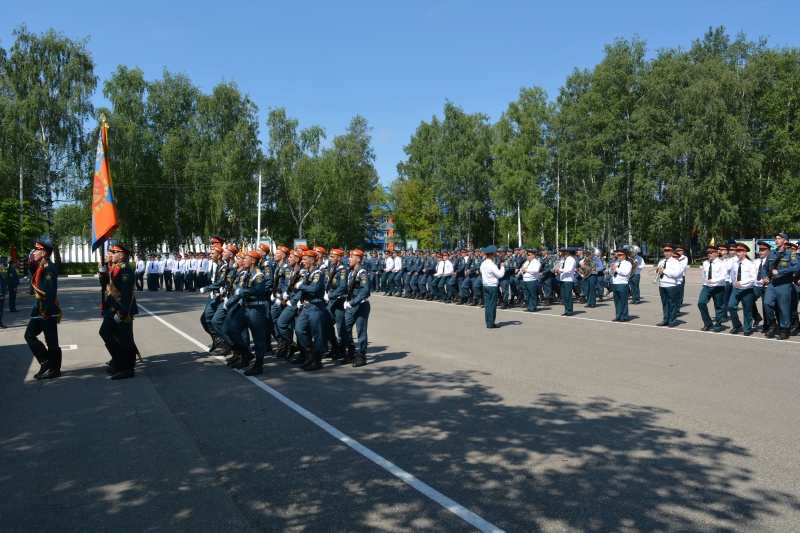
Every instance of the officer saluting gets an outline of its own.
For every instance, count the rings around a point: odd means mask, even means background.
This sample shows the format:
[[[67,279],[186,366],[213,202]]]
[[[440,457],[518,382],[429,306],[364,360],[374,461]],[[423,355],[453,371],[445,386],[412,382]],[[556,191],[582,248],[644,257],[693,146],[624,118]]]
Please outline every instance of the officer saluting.
[[[60,321],[62,315],[57,298],[57,282],[58,274],[55,266],[49,259],[54,247],[49,237],[42,237],[36,240],[35,247],[30,256],[37,268],[31,282],[31,286],[35,293],[36,300],[31,311],[31,316],[24,337],[32,352],[40,365],[39,371],[33,376],[37,379],[49,379],[56,378],[61,376],[62,351],[59,347],[57,325]],[[39,333],[44,333],[46,346],[38,338]]]

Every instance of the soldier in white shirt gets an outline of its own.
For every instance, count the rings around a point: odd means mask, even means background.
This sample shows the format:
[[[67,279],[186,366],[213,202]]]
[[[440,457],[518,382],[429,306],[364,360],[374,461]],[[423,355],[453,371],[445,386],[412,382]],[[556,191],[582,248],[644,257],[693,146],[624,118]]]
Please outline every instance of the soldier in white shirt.
[[[168,252],[165,256],[164,269],[164,279],[166,291],[171,292],[173,289],[173,278],[174,272],[176,268],[176,264],[174,259]]]
[[[685,250],[680,244],[675,246],[674,256],[680,263],[682,270],[682,275],[677,287],[677,304],[679,311],[684,304],[684,296],[686,280],[685,281],[686,274],[686,270],[688,267],[688,258],[685,254]]]
[[[390,277],[394,275],[394,259],[393,255],[396,255],[396,252],[387,251],[385,255],[384,270],[381,278],[380,289],[386,296],[389,292],[390,282]]]
[[[626,250],[618,248],[615,252],[618,261],[611,266],[612,276],[612,286],[615,309],[615,322],[625,322],[629,321],[628,312],[628,289],[632,267],[632,263],[628,260]]]
[[[558,251],[562,255],[554,271],[560,282],[561,296],[565,311],[561,316],[573,316],[573,295],[572,290],[574,283],[574,273],[576,266],[576,262],[571,248],[563,248]]]
[[[673,257],[674,246],[670,243],[666,243],[661,246],[664,254],[664,259],[659,262],[656,273],[659,283],[659,291],[662,304],[663,319],[657,326],[664,326],[673,327],[677,326],[677,287],[684,272],[677,258]]]
[[[631,299],[631,303],[635,305],[641,303],[640,286],[641,273],[643,272],[646,265],[644,260],[641,255],[641,251],[639,247],[635,245],[634,260],[636,263],[636,269],[633,275],[631,276],[629,286],[629,292]]]
[[[500,279],[505,275],[505,270],[502,266],[498,269],[494,262],[494,255],[497,251],[496,246],[492,245],[483,250],[485,258],[481,264],[480,269],[482,280],[482,288],[485,306],[485,323],[487,328],[492,329],[499,327],[495,322],[498,297],[498,286]]]
[[[156,259],[156,253],[152,253],[148,255],[148,260],[146,266],[147,281],[148,291],[157,291],[160,272],[160,263]]]
[[[201,288],[207,286],[209,283],[209,276],[210,264],[205,252],[198,252],[197,279],[196,284],[197,288]]]
[[[196,292],[196,279],[198,264],[198,260],[191,251],[188,251],[184,274],[184,279],[185,287],[188,292]]]
[[[727,303],[730,316],[733,327],[729,333],[736,334],[742,331],[745,336],[752,336],[753,318],[752,313],[755,294],[755,286],[757,278],[757,265],[746,255],[750,250],[746,244],[736,244],[736,251],[737,258],[731,272],[731,282],[732,288],[730,298]],[[738,311],[738,306],[741,301],[744,324],[739,320]]]
[[[175,290],[179,292],[183,290],[183,268],[185,264],[180,253],[173,253],[173,258],[175,265],[173,272],[173,276],[174,286]]]
[[[144,291],[144,276],[146,265],[142,253],[138,253],[137,256],[136,267],[135,272],[136,290],[140,291]]]
[[[707,246],[706,251],[709,258],[703,263],[702,272],[702,286],[698,302],[698,306],[704,325],[701,331],[713,331],[718,332],[722,330],[722,322],[725,304],[724,298],[725,292],[725,284],[730,275],[728,265],[718,257],[720,249],[716,246]],[[716,321],[712,322],[707,306],[712,299],[714,303]]]
[[[534,312],[537,310],[538,298],[538,293],[541,265],[540,261],[537,259],[538,249],[532,248],[526,250],[526,260],[522,265],[520,269],[522,276],[522,291],[527,305],[524,312]]]

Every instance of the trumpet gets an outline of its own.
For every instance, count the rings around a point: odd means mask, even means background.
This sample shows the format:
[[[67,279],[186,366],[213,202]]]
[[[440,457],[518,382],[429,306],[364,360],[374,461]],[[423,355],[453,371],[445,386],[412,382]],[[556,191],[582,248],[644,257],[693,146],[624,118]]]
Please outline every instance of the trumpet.
[[[657,276],[658,272],[658,268],[657,266],[648,270],[647,275],[652,277],[653,278],[651,282],[653,284],[658,284],[659,280],[659,277]]]

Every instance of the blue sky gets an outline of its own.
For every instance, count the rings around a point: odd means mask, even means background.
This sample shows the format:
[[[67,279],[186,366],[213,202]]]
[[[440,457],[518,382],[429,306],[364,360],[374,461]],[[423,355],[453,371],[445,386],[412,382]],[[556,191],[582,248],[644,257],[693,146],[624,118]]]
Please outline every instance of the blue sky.
[[[800,3],[793,1],[593,1],[553,2],[519,1],[365,1],[225,2],[197,1],[81,2],[41,0],[34,2],[0,0],[0,46],[7,49],[13,44],[12,30],[23,22],[37,34],[51,27],[74,39],[87,37],[101,83],[121,64],[142,69],[148,81],[161,77],[163,69],[185,73],[207,93],[220,81],[234,81],[258,105],[262,140],[267,139],[265,121],[269,109],[282,106],[305,127],[318,123],[325,128],[329,139],[344,132],[353,115],[363,115],[373,128],[373,143],[380,180],[386,185],[396,177],[396,164],[404,158],[402,149],[420,122],[441,114],[446,99],[470,112],[484,112],[495,122],[510,102],[517,99],[520,87],[542,86],[552,101],[572,69],[592,68],[603,58],[603,47],[619,37],[628,39],[636,35],[645,40],[651,57],[659,48],[687,47],[710,27],[725,26],[731,36],[743,30],[749,38],[767,37],[770,46],[800,46],[796,24],[800,17]],[[95,105],[104,105],[100,86],[95,97]]]

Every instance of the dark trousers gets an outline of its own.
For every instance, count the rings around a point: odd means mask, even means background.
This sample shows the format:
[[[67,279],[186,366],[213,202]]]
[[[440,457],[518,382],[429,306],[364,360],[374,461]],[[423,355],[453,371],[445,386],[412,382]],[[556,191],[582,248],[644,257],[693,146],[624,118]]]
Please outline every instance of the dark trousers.
[[[496,309],[498,298],[498,287],[494,286],[483,286],[482,288],[484,301],[485,319],[485,323],[487,327],[495,327]]]
[[[628,320],[628,283],[623,284],[612,284],[612,288],[615,308],[615,319],[622,320]]]
[[[157,291],[159,287],[159,274],[155,273],[151,273],[147,275],[147,283],[149,291]]]
[[[596,305],[596,292],[597,274],[591,274],[583,280],[586,285],[586,291],[587,305],[593,306]]]
[[[135,280],[136,290],[141,291],[145,290],[144,289],[144,271],[135,274]]]
[[[765,317],[769,320],[772,325],[776,320],[776,310],[778,311],[777,317],[780,329],[789,329],[791,326],[791,313],[790,309],[791,303],[791,292],[793,288],[792,284],[785,283],[777,286],[770,282],[765,291],[764,298]]]
[[[61,364],[61,350],[58,343],[58,333],[56,319],[52,317],[46,320],[39,319],[38,300],[34,306],[29,322],[24,335],[26,342],[40,365],[47,363],[50,369],[60,370]],[[40,342],[38,335],[44,333],[45,343]]]
[[[128,323],[117,323],[114,319],[114,313],[109,313],[104,314],[99,333],[105,344],[115,364],[119,370],[133,370],[135,366],[136,354],[135,346],[133,336],[132,322]]]
[[[353,346],[353,336],[352,331],[354,325],[357,329],[357,343],[355,346],[357,350],[366,352],[368,344],[368,320],[370,312],[370,304],[367,300],[356,305],[345,311],[345,318],[346,340],[349,346]]]
[[[672,324],[677,320],[678,295],[676,286],[667,286],[665,287],[659,287],[659,293],[662,303],[663,321]]]
[[[173,276],[172,271],[165,271],[164,274],[164,280],[165,286],[167,291],[172,291],[173,289]]]
[[[640,274],[637,273],[630,278],[629,285],[630,292],[631,298],[632,303],[636,304],[640,303]]]
[[[573,296],[572,289],[574,285],[574,281],[560,281],[562,303],[563,303],[566,315],[571,316],[573,313]]]
[[[326,310],[323,302],[310,303],[306,302],[303,307],[295,322],[295,329],[297,336],[298,343],[301,347],[312,350],[315,355],[322,355],[325,350],[325,339],[323,325],[324,316]]]
[[[701,290],[698,302],[698,307],[705,327],[712,326],[717,330],[721,328],[721,324],[725,314],[725,286],[710,286],[704,285]],[[708,308],[708,303],[713,300],[715,312],[715,319],[713,323],[712,322]]]
[[[530,311],[537,311],[538,300],[537,293],[538,293],[539,283],[536,279],[532,281],[523,281],[522,284],[524,297],[527,302],[527,309]]]
[[[8,295],[9,303],[9,312],[17,312],[16,303],[17,291],[16,287],[9,289]]]
[[[743,327],[743,332],[751,332],[753,321],[753,315],[752,311],[754,307],[755,292],[753,288],[741,289],[733,286],[727,305],[733,327]],[[738,306],[741,301],[742,311],[744,320],[744,324],[739,320],[738,311]]]

